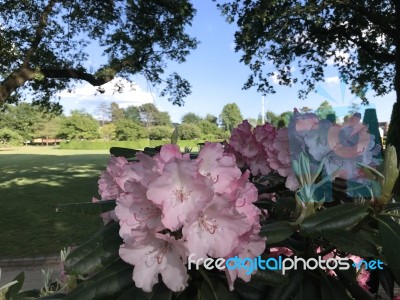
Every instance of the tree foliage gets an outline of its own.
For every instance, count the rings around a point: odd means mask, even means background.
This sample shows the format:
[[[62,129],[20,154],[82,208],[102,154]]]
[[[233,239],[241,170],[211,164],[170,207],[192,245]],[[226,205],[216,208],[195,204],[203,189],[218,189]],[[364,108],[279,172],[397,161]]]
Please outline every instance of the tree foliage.
[[[197,124],[202,120],[201,117],[194,113],[189,112],[182,116],[182,120],[181,118],[182,123],[186,123]]]
[[[21,103],[17,105],[6,104],[3,108],[0,114],[0,128],[4,128],[6,127],[16,132],[26,140],[34,138],[35,134],[41,127],[42,123],[45,119],[44,118],[44,112],[38,107],[34,107],[27,103]]]
[[[220,119],[222,127],[226,130],[231,132],[236,126],[242,122],[243,118],[241,114],[240,110],[236,103],[231,103],[225,105],[220,115]]]
[[[154,126],[156,127],[152,127],[149,131],[149,139],[154,140],[163,140],[168,139],[170,138],[173,131],[174,130],[170,127],[166,126]]]
[[[180,139],[185,140],[190,140],[197,139],[201,137],[201,132],[199,128],[199,127],[194,124],[187,123],[183,123],[185,124],[180,125],[178,129]]]
[[[366,101],[365,92],[367,87],[371,87],[377,96],[386,95],[395,88],[397,100],[393,108],[387,142],[396,146],[398,155],[400,158],[400,129],[397,122],[400,117],[400,2],[396,0],[329,0],[319,1],[307,0],[303,1],[281,0],[266,1],[260,0],[250,1],[232,0],[218,5],[229,22],[236,22],[238,28],[235,34],[236,52],[242,52],[241,62],[249,66],[251,73],[244,87],[249,88],[256,85],[259,92],[268,93],[276,92],[269,78],[274,75],[283,86],[299,82],[302,86],[298,96],[303,99],[314,89],[317,82],[325,79],[324,69],[329,63],[337,67],[344,82],[352,86],[351,91]],[[299,76],[293,74],[293,65],[295,65]],[[273,68],[266,65],[272,61]]]
[[[141,123],[145,125],[148,129],[150,126],[165,125],[171,125],[170,115],[166,112],[160,112],[157,108],[153,103],[147,103],[138,107]]]
[[[83,111],[75,110],[71,112],[71,116],[67,117],[62,120],[59,133],[61,137],[70,140],[88,140],[95,139],[99,137],[98,128],[99,130],[99,125],[98,121],[89,114]]]
[[[360,0],[294,1],[290,0],[268,1],[250,1],[234,0],[219,6],[229,22],[236,22],[239,28],[235,34],[236,51],[244,51],[240,60],[250,67],[252,73],[244,87],[248,88],[256,84],[261,92],[274,92],[273,85],[269,82],[268,77],[274,75],[273,69],[267,71],[265,67],[267,60],[273,63],[277,73],[280,84],[289,85],[299,80],[306,87],[300,91],[299,96],[304,97],[314,89],[316,82],[324,79],[324,69],[328,61],[339,68],[344,80],[362,89],[370,84],[378,95],[387,94],[394,86],[395,53],[400,29],[399,24],[395,22],[399,17],[400,4],[396,1],[368,0]],[[298,69],[301,78],[294,77],[291,68],[294,63]]]
[[[321,119],[325,119],[329,116],[327,115],[335,114],[335,112],[333,108],[328,101],[325,101],[320,104],[320,105],[316,110],[316,115]]]
[[[148,137],[148,131],[139,124],[129,119],[120,119],[115,124],[116,128],[115,130],[117,139],[123,141],[131,141]]]
[[[68,0],[64,1],[48,0],[19,1],[7,0],[0,3],[0,98],[0,102],[17,100],[28,92],[33,94],[36,103],[48,104],[57,91],[61,89],[72,88],[75,80],[85,81],[95,86],[101,86],[118,76],[128,78],[134,74],[141,74],[150,82],[156,85],[165,85],[161,93],[175,104],[182,105],[183,97],[190,93],[190,84],[175,73],[166,78],[162,75],[168,61],[183,62],[190,51],[196,47],[197,41],[185,32],[195,13],[195,9],[188,0],[163,1],[159,0],[142,0],[128,1],[124,0],[104,1]],[[106,57],[106,61],[95,70],[89,65],[90,53],[94,49],[89,47],[94,47]],[[117,91],[121,90],[122,86],[116,86]]]

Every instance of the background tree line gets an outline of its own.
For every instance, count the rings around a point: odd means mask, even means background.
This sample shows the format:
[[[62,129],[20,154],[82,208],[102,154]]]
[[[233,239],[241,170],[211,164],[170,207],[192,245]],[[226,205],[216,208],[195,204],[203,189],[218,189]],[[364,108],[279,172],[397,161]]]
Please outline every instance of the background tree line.
[[[163,140],[169,139],[176,126],[178,126],[179,138],[183,140],[201,139],[206,140],[217,140],[229,138],[231,130],[243,120],[240,110],[235,103],[225,105],[219,117],[209,114],[203,117],[191,112],[182,115],[181,124],[173,124],[168,112],[161,112],[153,103],[147,103],[140,106],[130,106],[123,108],[113,101],[111,104],[101,103],[96,112],[97,118],[82,110],[72,110],[69,116],[61,115],[44,110],[39,106],[33,106],[28,103],[6,104],[1,107],[0,116],[0,144],[20,145],[31,142],[36,139],[51,139],[80,140],[131,141],[140,139]]]

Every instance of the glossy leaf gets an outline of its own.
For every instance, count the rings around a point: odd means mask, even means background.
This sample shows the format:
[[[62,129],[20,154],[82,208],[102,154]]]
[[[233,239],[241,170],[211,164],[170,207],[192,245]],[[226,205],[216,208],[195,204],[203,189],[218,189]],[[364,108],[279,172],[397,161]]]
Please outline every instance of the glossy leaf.
[[[400,245],[400,225],[394,221],[391,217],[379,215],[376,217],[379,221],[379,225],[378,223],[382,243],[384,255],[390,268],[398,282],[400,282],[400,257],[399,253]]]
[[[124,157],[127,159],[134,158],[139,151],[139,150],[132,149],[119,147],[111,147],[109,151],[111,155],[115,156],[116,157]]]
[[[301,269],[297,269],[299,270],[291,270],[289,274],[289,283],[286,285],[272,288],[269,293],[267,299],[272,300],[287,300],[292,299],[292,298],[298,291],[301,286],[303,279],[303,275],[304,271]]]
[[[264,270],[258,269],[256,273],[251,276],[251,283],[255,283],[271,286],[275,286],[286,285],[289,281],[289,277],[281,274],[275,271],[269,270],[268,269]]]
[[[200,296],[202,300],[232,300],[237,299],[236,295],[229,291],[227,287],[219,280],[214,278],[213,277],[210,281],[211,285],[205,281],[204,280],[201,284],[200,291]]]
[[[58,205],[56,209],[56,212],[60,212],[65,213],[63,212],[73,213],[96,214],[100,214],[115,209],[116,204],[115,200],[103,200],[105,201],[91,202],[71,203]]]
[[[389,211],[396,210],[400,210],[400,202],[392,202],[394,203],[389,203],[385,205],[385,209],[383,210]]]
[[[263,236],[267,237],[267,242],[266,240],[267,245],[277,243],[287,238],[292,235],[295,231],[295,227],[288,222],[284,221],[279,221],[262,226],[260,231],[260,235]]]
[[[356,280],[356,272],[354,267],[352,267],[348,270],[340,270],[336,269],[335,272],[340,280],[345,286],[346,288],[354,298],[354,299],[359,300],[373,300],[374,298],[366,291],[361,287],[359,285]]]
[[[338,234],[330,234],[324,235],[324,239],[325,238],[339,249],[342,251],[348,252],[354,255],[357,255],[361,257],[375,257],[379,255],[378,251],[376,247],[372,242],[367,240],[363,236],[358,233],[356,233],[345,231],[343,231]]]
[[[69,254],[65,263],[65,268],[68,275],[78,275],[87,274],[100,269],[107,265],[119,257],[118,251],[122,241],[119,235],[119,224],[114,222],[110,222],[98,231],[93,237]]]
[[[321,272],[321,295],[322,299],[327,300],[351,300],[351,298],[347,295],[345,286],[336,278],[332,276],[328,275],[322,271]]]
[[[16,281],[18,282],[9,287],[6,293],[5,294],[5,299],[8,300],[14,300],[18,299],[18,293],[21,289],[23,285],[25,279],[25,275],[24,272],[20,272],[12,281]]]
[[[133,267],[119,259],[109,265],[92,277],[82,283],[65,297],[66,300],[78,300],[82,299],[89,300],[102,300],[115,299],[126,290],[133,288],[134,284],[132,277]],[[138,294],[143,293],[138,287],[137,292]],[[140,299],[147,299],[145,298],[137,298]]]
[[[352,229],[355,226],[369,214],[369,206],[365,205],[343,204],[331,208],[327,208],[307,218],[305,218],[300,226],[300,233],[307,236],[313,237],[325,235]]]

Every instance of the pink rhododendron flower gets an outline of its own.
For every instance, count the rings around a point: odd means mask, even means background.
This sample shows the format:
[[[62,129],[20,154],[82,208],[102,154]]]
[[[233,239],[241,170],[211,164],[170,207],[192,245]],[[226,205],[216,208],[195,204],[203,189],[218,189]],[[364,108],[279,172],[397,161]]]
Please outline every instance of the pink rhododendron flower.
[[[120,234],[124,243],[120,249],[120,255],[123,260],[135,266],[133,274],[135,285],[146,291],[151,291],[160,273],[164,284],[173,291],[180,291],[186,287],[188,279],[186,267],[188,253],[193,253],[202,258],[210,257],[217,258],[232,255],[251,256],[261,254],[265,247],[265,239],[259,236],[261,211],[252,203],[257,200],[258,192],[254,185],[249,182],[249,170],[242,174],[236,163],[235,155],[226,152],[220,143],[206,143],[195,160],[191,160],[189,154],[181,154],[178,147],[174,145],[164,145],[159,153],[153,157],[140,153],[136,155],[138,162],[128,162],[123,159],[112,159],[107,172],[103,173],[102,178],[99,182],[101,191],[106,196],[116,198],[116,208],[113,212],[120,225]],[[249,281],[251,275],[240,272],[230,274],[230,286],[237,276]]]
[[[265,239],[261,238],[258,234],[260,230],[260,224],[258,223],[252,226],[251,230],[246,233],[240,237],[238,246],[234,250],[231,254],[225,258],[233,257],[237,256],[242,259],[248,258],[252,258],[256,257],[260,255],[264,252],[266,246],[265,243]],[[234,288],[234,282],[236,278],[240,278],[246,282],[249,282],[252,274],[256,272],[256,270],[251,274],[245,274],[248,272],[243,268],[230,270],[226,267],[225,272],[227,278],[229,289],[232,291]]]
[[[239,243],[239,237],[250,229],[251,225],[246,222],[246,216],[237,212],[232,204],[228,200],[224,199],[220,196],[215,196],[211,204],[202,211],[198,213],[196,217],[185,225],[182,232],[184,237],[188,242],[188,248],[190,253],[196,253],[195,258],[220,257],[224,257],[230,253]]]
[[[133,273],[133,279],[137,287],[141,288],[146,292],[151,292],[153,287],[158,281],[158,275],[161,274],[163,281],[167,287],[173,291],[182,291],[187,285],[188,277],[187,270],[185,266],[187,259],[186,249],[182,241],[177,241],[171,236],[159,234],[154,235],[148,234],[147,238],[138,243],[126,244],[122,245],[119,252],[121,258],[126,262],[135,266]]]
[[[292,250],[286,247],[273,247],[269,249],[270,251],[270,252],[269,256],[272,257],[276,258],[282,255],[284,255],[288,257],[293,256],[293,254]],[[325,260],[325,257],[324,258]]]
[[[253,129],[246,119],[234,129],[229,142],[229,146],[225,147],[225,152],[234,154],[239,163],[239,166],[247,166],[253,175],[265,175],[271,172],[271,168],[268,161],[268,154],[272,149],[272,145],[276,135],[276,129],[271,124],[267,123],[263,125],[258,125]]]
[[[165,164],[162,175],[154,181],[150,183],[147,193],[148,198],[162,209],[162,215],[161,219],[164,226],[171,230],[178,230],[189,219],[194,218],[213,198],[212,180],[198,173],[197,165],[194,161],[178,160],[175,159]]]
[[[295,190],[300,186],[296,178],[292,168],[292,159],[290,149],[288,130],[287,128],[282,128],[277,131],[277,134],[272,147],[268,153],[268,161],[272,169],[276,171],[282,176],[287,178],[286,183],[286,187],[291,190]]]

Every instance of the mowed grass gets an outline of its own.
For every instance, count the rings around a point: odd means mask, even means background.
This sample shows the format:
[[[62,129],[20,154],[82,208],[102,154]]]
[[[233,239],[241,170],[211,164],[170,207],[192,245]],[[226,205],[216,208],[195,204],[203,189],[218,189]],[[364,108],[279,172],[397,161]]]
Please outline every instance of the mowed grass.
[[[57,205],[64,203],[90,202],[92,197],[98,195],[97,181],[102,170],[104,170],[109,158],[108,150],[63,150],[44,147],[28,147],[9,150],[0,149],[0,258],[8,258],[29,257],[58,254],[61,249],[69,245],[78,245],[86,240],[102,226],[102,221],[98,215],[66,212],[56,212]]]

